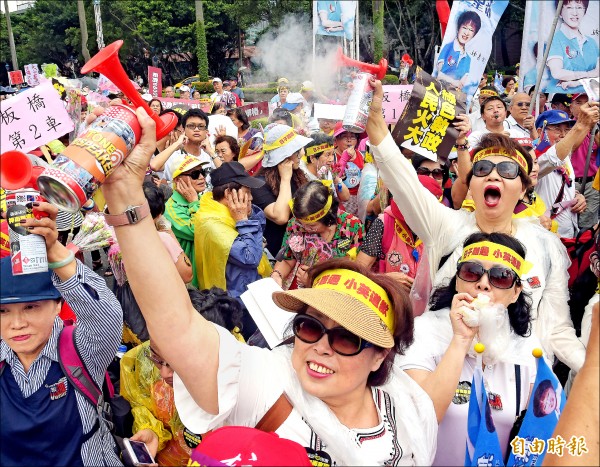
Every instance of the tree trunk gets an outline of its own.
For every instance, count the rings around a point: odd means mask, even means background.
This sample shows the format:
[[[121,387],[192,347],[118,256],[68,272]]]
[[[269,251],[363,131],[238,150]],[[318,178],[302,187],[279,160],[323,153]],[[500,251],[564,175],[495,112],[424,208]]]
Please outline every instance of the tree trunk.
[[[196,51],[199,69],[198,72],[200,81],[208,81],[208,65],[207,46],[203,12],[203,0],[195,0],[196,24],[196,40],[197,38]]]
[[[88,35],[85,8],[83,0],[77,0],[77,7],[80,27],[82,47],[82,54],[85,62],[87,62],[91,59],[90,54],[88,48]]]
[[[383,21],[384,11],[384,0],[372,0],[373,18],[373,40],[374,62],[379,62],[383,58],[384,38],[384,25]]]
[[[12,61],[13,71],[19,70],[14,39],[12,29],[8,4],[7,0],[4,0],[4,8],[6,17],[7,25],[7,30]]]

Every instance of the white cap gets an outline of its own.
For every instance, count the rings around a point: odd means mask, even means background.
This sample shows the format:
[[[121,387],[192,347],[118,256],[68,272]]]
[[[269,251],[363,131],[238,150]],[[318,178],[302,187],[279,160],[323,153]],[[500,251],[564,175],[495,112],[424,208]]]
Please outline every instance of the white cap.
[[[190,90],[190,88],[188,86],[184,85],[180,87],[180,92],[189,92]]]
[[[141,98],[145,101],[150,102],[153,98],[153,96],[151,94],[147,93],[143,94],[142,93]]]
[[[299,93],[291,93],[286,97],[286,102],[292,104],[297,104],[305,102],[303,96]]]
[[[302,84],[301,91],[312,91],[314,90],[314,86],[312,82],[310,81],[304,81]]]
[[[216,77],[212,79],[212,83],[217,82],[221,82],[222,84],[222,80],[220,78]]]

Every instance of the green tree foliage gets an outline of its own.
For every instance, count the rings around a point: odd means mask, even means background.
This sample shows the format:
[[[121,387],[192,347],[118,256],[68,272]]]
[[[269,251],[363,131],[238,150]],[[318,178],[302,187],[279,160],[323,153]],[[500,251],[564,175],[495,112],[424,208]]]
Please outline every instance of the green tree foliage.
[[[372,0],[373,22],[373,38],[374,62],[379,62],[384,55],[384,0]]]

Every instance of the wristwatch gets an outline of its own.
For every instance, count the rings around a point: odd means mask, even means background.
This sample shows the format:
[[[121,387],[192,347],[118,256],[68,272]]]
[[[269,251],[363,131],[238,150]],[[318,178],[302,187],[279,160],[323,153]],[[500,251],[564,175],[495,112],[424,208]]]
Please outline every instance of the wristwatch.
[[[109,214],[107,207],[104,212],[105,218],[107,224],[114,227],[137,224],[139,222],[150,214],[150,209],[147,199],[142,205],[138,206],[129,205],[123,213],[115,215]]]

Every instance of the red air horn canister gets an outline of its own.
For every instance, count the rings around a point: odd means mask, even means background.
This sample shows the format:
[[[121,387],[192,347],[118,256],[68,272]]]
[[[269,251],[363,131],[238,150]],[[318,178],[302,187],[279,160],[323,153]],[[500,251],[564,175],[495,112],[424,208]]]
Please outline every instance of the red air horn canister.
[[[353,88],[348,99],[345,113],[343,121],[343,128],[349,131],[357,133],[361,133],[365,131],[368,118],[369,109],[373,98],[373,89],[369,83],[369,79],[373,76],[380,80],[384,78],[387,70],[388,62],[383,57],[377,65],[364,63],[347,57],[343,54],[342,49],[338,47],[337,62],[338,66],[354,67],[359,68],[362,72],[356,74],[353,80]]]
[[[51,167],[46,169],[38,178],[38,184],[42,195],[52,203],[67,211],[74,212],[78,211],[112,172],[121,164],[139,141],[141,134],[141,128],[133,108],[125,105],[112,105],[100,116],[56,158]],[[156,135],[159,140],[167,135],[177,124],[177,117],[170,112],[159,118],[143,100],[127,76],[118,58],[118,51],[124,41],[119,40],[104,48],[87,63],[81,70],[83,74],[94,71],[104,75],[113,82],[136,107],[143,107],[156,123]]]

